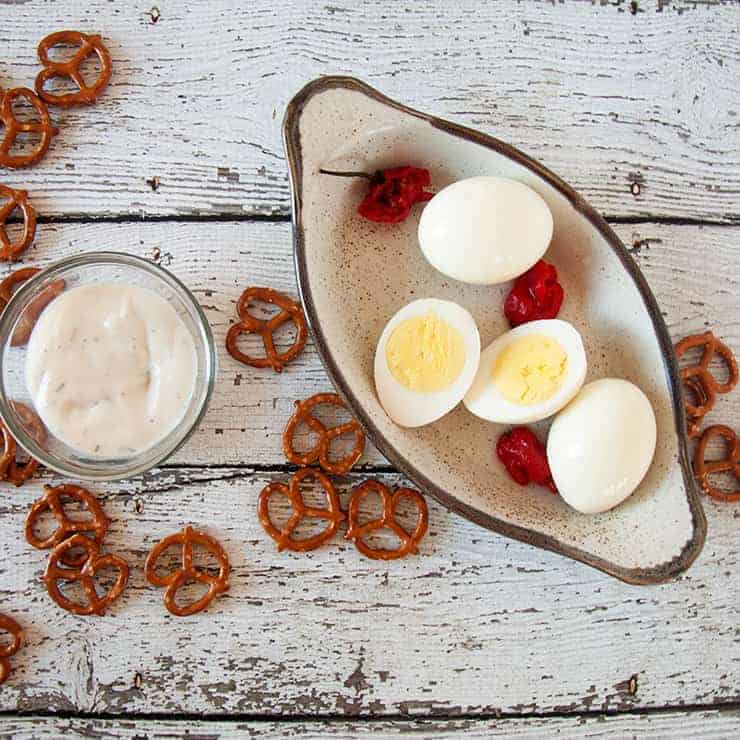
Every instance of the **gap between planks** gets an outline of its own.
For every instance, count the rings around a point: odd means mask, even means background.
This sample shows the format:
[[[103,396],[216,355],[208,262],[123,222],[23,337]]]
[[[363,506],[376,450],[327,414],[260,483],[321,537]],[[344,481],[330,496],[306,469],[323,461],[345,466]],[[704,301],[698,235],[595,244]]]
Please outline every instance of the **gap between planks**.
[[[546,734],[576,738],[602,738],[638,736],[656,738],[671,736],[695,737],[697,732],[706,738],[724,738],[733,733],[738,723],[738,712],[716,709],[696,712],[684,711],[632,716],[610,715],[502,720],[484,720],[407,718],[400,720],[356,720],[284,722],[280,720],[275,721],[231,722],[220,720],[166,720],[154,721],[143,719],[65,719],[28,716],[6,719],[0,729],[21,740],[63,736],[94,737],[98,738],[140,740],[145,737],[193,737],[224,738],[252,736],[282,739],[288,737],[317,738],[333,737],[342,738],[371,737],[381,740],[414,734],[441,739],[456,738],[463,734],[479,738],[519,738],[523,740],[538,740]]]
[[[498,720],[508,720],[627,717],[659,716],[679,712],[689,713],[707,711],[740,712],[740,700],[705,704],[673,704],[657,707],[619,709],[611,711],[596,710],[537,712],[512,712],[456,713],[450,714],[431,712],[422,717],[410,714],[368,714],[346,715],[335,713],[295,714],[291,715],[279,714],[231,713],[227,714],[209,713],[132,712],[81,712],[36,710],[27,713],[10,710],[0,710],[0,721],[18,718],[49,718],[79,720],[108,720],[141,722],[180,721],[217,722],[227,724],[246,722],[264,723],[275,722],[294,725],[309,722],[329,723],[343,725],[355,722],[399,722],[439,720],[484,722]]]
[[[71,213],[63,215],[47,216],[37,213],[37,223],[53,225],[58,224],[88,224],[195,223],[290,223],[292,219],[291,214],[197,214],[143,215],[121,214],[100,215],[81,213]],[[646,216],[622,216],[605,213],[601,216],[608,224],[619,225],[638,225],[653,224],[667,226],[699,226],[735,228],[740,226],[740,221],[718,220],[703,218],[677,217],[663,216],[651,214]],[[6,221],[10,223],[21,223],[20,217],[13,215]]]

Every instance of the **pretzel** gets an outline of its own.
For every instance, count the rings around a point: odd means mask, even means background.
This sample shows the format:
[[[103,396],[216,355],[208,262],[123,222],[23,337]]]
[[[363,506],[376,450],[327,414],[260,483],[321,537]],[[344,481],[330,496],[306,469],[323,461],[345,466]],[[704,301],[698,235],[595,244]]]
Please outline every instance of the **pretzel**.
[[[20,168],[28,166],[40,160],[49,148],[53,136],[57,135],[60,131],[52,124],[46,104],[31,90],[26,88],[14,88],[4,92],[0,91],[0,122],[4,127],[0,144],[0,166],[12,168]],[[10,151],[19,133],[35,133],[40,134],[40,140],[30,153],[11,155]],[[19,98],[25,98],[38,114],[39,122],[20,121],[15,116],[13,109],[13,103]]]
[[[267,533],[277,544],[278,552],[286,549],[297,552],[309,551],[317,548],[335,534],[339,525],[345,518],[340,506],[339,498],[336,489],[328,477],[319,470],[311,468],[302,468],[293,475],[289,485],[279,482],[271,482],[260,493],[258,505],[258,515],[263,527]],[[291,504],[292,514],[280,530],[272,522],[269,512],[269,500],[274,493],[279,493],[287,497]],[[328,507],[324,509],[307,506],[301,491],[301,482],[307,478],[317,480],[326,494]],[[294,539],[291,535],[303,517],[311,517],[325,519],[328,523],[327,527],[318,534],[302,539]]]
[[[11,346],[23,346],[28,342],[38,319],[46,306],[64,291],[66,284],[62,278],[45,286],[26,306],[17,322],[10,342]],[[0,284],[0,311],[4,310],[11,298],[17,286],[39,273],[39,268],[20,268],[9,274]]]
[[[19,487],[32,477],[38,466],[39,462],[30,456],[28,462],[22,463],[17,460],[17,443],[5,424],[0,421],[0,434],[3,443],[2,452],[0,456],[0,480],[8,481]],[[19,402],[12,402],[13,407],[19,417],[22,424],[35,439],[41,444],[46,439],[46,430],[36,413],[27,406]]]
[[[59,542],[51,551],[43,578],[50,596],[63,609],[79,615],[103,615],[108,606],[120,596],[127,584],[129,573],[128,563],[121,557],[111,554],[100,555],[98,542],[79,533]],[[76,580],[82,584],[87,598],[87,604],[80,604],[69,599],[62,594],[58,584],[60,580],[71,582]],[[98,595],[94,581],[97,572],[111,566],[119,571],[115,582],[103,596]],[[70,550],[81,548],[85,550],[85,561],[81,568],[62,567],[58,564],[64,561]]]
[[[111,57],[99,35],[89,35],[76,31],[66,30],[50,34],[41,41],[38,47],[38,56],[43,68],[36,78],[35,85],[36,92],[47,104],[65,107],[94,103],[110,81],[112,69]],[[54,78],[71,78],[78,88],[77,92],[62,94],[56,94],[46,91],[44,87],[47,81]],[[97,78],[92,85],[87,85],[80,71],[81,64],[93,54],[97,55],[101,68]],[[51,48],[59,44],[79,45],[79,49],[72,58],[65,62],[54,61],[49,59],[48,53]]]
[[[7,200],[0,208],[0,261],[15,261],[32,244],[36,231],[36,212],[28,199],[28,192],[24,190],[16,190],[0,183],[0,198]],[[11,243],[6,224],[8,217],[18,208],[23,216],[23,232],[21,236]]]
[[[22,645],[24,637],[23,629],[17,621],[11,617],[6,615],[0,614],[0,630],[9,633],[12,639],[9,645],[0,645],[0,685],[6,681],[10,673],[11,669],[9,658],[13,656]]]
[[[27,267],[21,268],[10,273],[0,282],[0,311],[6,307],[15,291],[16,287],[28,280],[40,271],[40,268]]]
[[[709,331],[704,333],[688,336],[677,343],[675,347],[676,356],[680,359],[688,350],[698,347],[703,347],[701,359],[698,364],[681,368],[680,376],[683,383],[694,395],[697,403],[693,403],[684,395],[684,405],[689,422],[689,436],[698,436],[700,421],[713,408],[717,394],[729,393],[738,382],[738,366],[732,351]],[[728,380],[724,383],[719,383],[709,369],[715,353],[722,358],[728,370]]]
[[[227,554],[222,547],[215,539],[191,526],[186,526],[183,531],[167,536],[152,549],[147,558],[145,566],[145,576],[151,584],[158,587],[166,587],[164,602],[169,612],[176,616],[188,616],[206,609],[217,595],[228,590],[230,566]],[[156,563],[161,553],[173,544],[182,545],[182,567],[162,577],[156,575]],[[176,602],[177,591],[189,580],[194,580],[208,585],[208,591],[199,599],[186,606],[178,606]],[[219,564],[219,572],[217,576],[213,576],[193,565],[193,544],[199,544],[215,556]]]
[[[694,471],[700,486],[708,496],[720,501],[727,502],[740,501],[740,489],[730,492],[713,485],[709,479],[710,475],[723,472],[733,472],[736,480],[740,480],[740,440],[732,429],[724,425],[715,425],[707,428],[701,436],[694,455]],[[720,460],[706,461],[705,456],[707,445],[713,437],[722,437],[726,443],[726,456]]]
[[[355,487],[351,495],[348,511],[348,530],[345,535],[346,539],[353,540],[357,549],[368,558],[379,560],[392,560],[402,558],[411,553],[418,554],[418,544],[426,532],[428,525],[428,509],[424,498],[418,491],[407,488],[399,488],[391,495],[387,487],[378,481],[370,479]],[[384,527],[390,530],[402,541],[400,547],[394,550],[370,548],[361,538]],[[376,492],[380,495],[383,508],[382,516],[378,519],[372,520],[363,524],[359,524],[359,509],[362,499],[372,492]],[[396,520],[396,510],[402,498],[407,498],[414,502],[418,510],[417,523],[412,533],[407,532]]]
[[[301,306],[287,296],[269,288],[249,287],[240,296],[236,309],[241,321],[231,325],[226,338],[226,349],[238,361],[257,368],[271,367],[277,373],[282,372],[284,366],[296,358],[304,348],[308,334],[307,324]],[[236,345],[237,337],[243,333],[261,334],[266,357],[252,357],[240,351]],[[274,345],[273,333],[287,321],[291,321],[296,325],[297,333],[293,345],[284,352],[278,353]],[[267,320],[258,319],[248,312],[249,301],[260,301],[278,306],[282,310]]]
[[[331,474],[338,475],[347,473],[362,456],[365,444],[365,435],[358,422],[354,420],[327,429],[322,422],[315,418],[311,413],[314,406],[325,404],[346,408],[344,401],[335,393],[321,393],[302,401],[295,401],[296,410],[286,426],[283,436],[283,448],[285,456],[291,463],[301,466],[306,466],[318,462],[322,469]],[[305,423],[311,430],[319,435],[315,446],[303,454],[298,452],[293,448],[293,438],[296,428],[301,422]],[[332,440],[349,433],[354,433],[354,447],[347,455],[333,462],[329,460],[329,448]]]
[[[70,484],[63,484],[55,487],[45,486],[43,495],[31,507],[25,523],[25,536],[28,543],[36,549],[48,549],[53,548],[73,534],[88,533],[93,535],[92,539],[100,546],[110,524],[110,520],[105,514],[99,502],[91,492],[79,486]],[[37,519],[47,511],[51,512],[56,520],[58,526],[51,534],[44,538],[37,536],[34,532]],[[68,518],[62,498],[71,499],[83,504],[91,517],[81,520]],[[69,567],[79,567],[85,562],[86,552],[77,557],[66,553],[62,557],[62,562]]]
[[[684,398],[686,404],[686,390],[693,394],[696,404],[692,404],[689,400],[687,405],[692,405],[693,408],[700,407],[706,404],[708,398],[703,385],[695,378],[687,378],[684,382]],[[693,439],[697,437],[701,434],[701,427],[702,417],[693,417],[687,412],[687,433],[688,439]]]

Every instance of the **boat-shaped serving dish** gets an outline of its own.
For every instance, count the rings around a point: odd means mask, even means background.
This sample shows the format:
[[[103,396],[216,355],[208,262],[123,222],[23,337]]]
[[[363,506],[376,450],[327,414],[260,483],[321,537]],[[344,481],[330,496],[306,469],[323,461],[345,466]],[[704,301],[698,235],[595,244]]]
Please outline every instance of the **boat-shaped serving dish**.
[[[292,184],[295,257],[300,294],[317,348],[332,381],[381,453],[419,488],[459,514],[491,530],[586,563],[627,582],[641,584],[662,582],[685,570],[700,552],[707,528],[687,454],[681,393],[671,340],[655,300],[642,274],[607,223],[565,182],[517,149],[485,134],[412,110],[351,77],[325,77],[308,84],[289,103],[284,122],[284,139]],[[523,488],[513,482],[495,459],[494,444],[503,428],[472,416],[462,405],[436,423],[417,429],[399,428],[385,415],[374,390],[373,361],[377,341],[388,319],[403,305],[416,298],[432,297],[452,300],[468,308],[478,323],[483,347],[509,328],[500,308],[508,286],[475,286],[452,281],[428,265],[417,244],[419,205],[403,224],[378,224],[361,219],[356,210],[368,184],[363,180],[322,175],[320,169],[365,171],[407,164],[429,168],[435,191],[458,179],[479,175],[496,175],[520,180],[536,190],[547,202],[554,216],[554,237],[545,258],[556,264],[567,298],[559,315],[581,331],[589,362],[587,381],[607,376],[626,378],[644,390],[654,406],[659,432],[654,462],[637,491],[618,508],[600,515],[581,515],[544,489]]]

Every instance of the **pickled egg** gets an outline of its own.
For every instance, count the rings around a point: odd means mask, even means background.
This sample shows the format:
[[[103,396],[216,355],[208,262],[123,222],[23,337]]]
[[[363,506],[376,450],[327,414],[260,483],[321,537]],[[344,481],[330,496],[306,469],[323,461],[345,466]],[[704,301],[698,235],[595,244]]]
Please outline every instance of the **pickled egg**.
[[[478,372],[464,399],[465,406],[475,415],[493,422],[512,424],[525,424],[545,419],[563,408],[579,391],[585,380],[587,365],[584,347],[579,333],[570,323],[557,319],[532,321],[519,326],[500,336],[482,352]]]
[[[655,452],[657,433],[655,415],[649,400],[637,386],[628,381],[614,378],[605,378],[587,384],[576,397],[555,419],[550,429],[547,445],[547,456],[554,481],[562,498],[573,508],[583,513],[604,512],[618,505],[634,492],[649,468]]]
[[[439,419],[455,407],[462,399],[475,377],[480,357],[480,339],[475,321],[468,311],[453,302],[434,299],[420,299],[410,303],[398,311],[387,324],[378,342],[374,364],[375,385],[379,400],[385,411],[394,422],[405,427],[418,427]]]
[[[548,205],[536,191],[519,181],[498,177],[480,176],[458,181],[442,189],[426,205],[419,221],[418,238],[422,252],[431,265],[447,276],[463,282],[477,284],[493,284],[507,281],[524,273],[542,257],[550,244],[553,232],[553,219]]]

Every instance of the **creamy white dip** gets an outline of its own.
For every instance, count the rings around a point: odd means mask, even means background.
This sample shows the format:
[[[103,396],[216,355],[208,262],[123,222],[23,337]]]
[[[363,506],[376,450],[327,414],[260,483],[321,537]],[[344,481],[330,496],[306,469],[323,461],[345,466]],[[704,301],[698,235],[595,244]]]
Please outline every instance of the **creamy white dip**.
[[[94,457],[117,458],[132,456],[149,449],[171,432],[183,418],[194,391],[197,365],[196,350],[193,338],[172,306],[162,297],[148,289],[120,284],[83,285],[64,292],[45,309],[33,330],[26,353],[26,383],[37,412],[53,435],[80,453]]]

